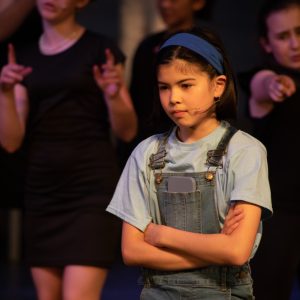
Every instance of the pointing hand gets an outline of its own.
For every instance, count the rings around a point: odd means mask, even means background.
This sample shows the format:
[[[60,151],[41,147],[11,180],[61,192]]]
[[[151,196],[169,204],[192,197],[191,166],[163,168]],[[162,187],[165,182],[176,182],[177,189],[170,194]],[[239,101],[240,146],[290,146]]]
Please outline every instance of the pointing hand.
[[[122,66],[118,64],[115,64],[115,59],[113,55],[109,49],[105,50],[106,59],[106,63],[100,66],[96,65],[93,67],[93,71],[95,80],[100,88],[101,88],[103,92],[108,98],[112,98],[118,95],[123,80],[122,75]]]
[[[8,48],[8,63],[2,68],[0,76],[0,88],[4,91],[12,90],[16,84],[21,82],[26,76],[32,72],[32,68],[17,64],[16,59],[15,51],[13,45],[9,43]]]

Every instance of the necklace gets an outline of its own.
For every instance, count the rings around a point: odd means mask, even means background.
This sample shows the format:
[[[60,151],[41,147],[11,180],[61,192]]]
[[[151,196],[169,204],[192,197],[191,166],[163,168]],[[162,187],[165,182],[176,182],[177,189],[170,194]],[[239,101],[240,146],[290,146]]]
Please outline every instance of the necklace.
[[[78,30],[73,31],[69,36],[63,39],[59,42],[52,45],[47,44],[50,43],[45,40],[45,36],[43,33],[40,37],[39,40],[39,45],[40,51],[44,54],[55,54],[60,52],[68,48],[74,44],[75,44],[79,37],[81,33],[81,31],[77,29]]]

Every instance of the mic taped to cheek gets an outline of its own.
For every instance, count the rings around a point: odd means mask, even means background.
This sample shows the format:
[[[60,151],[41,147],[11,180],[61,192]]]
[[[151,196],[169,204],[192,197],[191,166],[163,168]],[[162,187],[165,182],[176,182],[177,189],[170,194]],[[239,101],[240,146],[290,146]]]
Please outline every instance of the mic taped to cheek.
[[[189,108],[189,112],[191,112],[195,114],[200,114],[205,113],[209,111],[219,102],[220,102],[220,99],[217,100],[211,105],[206,109],[204,110],[202,110],[198,107],[190,109]]]

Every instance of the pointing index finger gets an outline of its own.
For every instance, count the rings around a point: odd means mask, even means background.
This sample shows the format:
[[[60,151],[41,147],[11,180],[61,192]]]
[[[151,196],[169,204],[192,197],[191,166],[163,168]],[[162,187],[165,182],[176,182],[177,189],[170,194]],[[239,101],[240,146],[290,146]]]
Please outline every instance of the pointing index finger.
[[[14,46],[10,43],[8,46],[8,63],[11,64],[16,64],[16,56]]]
[[[115,58],[110,49],[108,48],[106,49],[105,50],[106,62],[109,66],[113,66],[115,63]]]

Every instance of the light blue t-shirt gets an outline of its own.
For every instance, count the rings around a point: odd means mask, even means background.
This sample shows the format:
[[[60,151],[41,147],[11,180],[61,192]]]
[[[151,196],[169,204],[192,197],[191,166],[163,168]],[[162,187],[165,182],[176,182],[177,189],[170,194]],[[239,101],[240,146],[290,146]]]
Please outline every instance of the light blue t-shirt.
[[[255,204],[262,207],[262,220],[272,214],[271,198],[268,177],[268,170],[266,154],[266,150],[262,143],[250,135],[239,130],[232,137],[227,148],[227,152],[223,157],[223,168],[216,169],[216,177],[215,200],[219,215],[221,229],[231,202],[239,200]],[[128,160],[107,210],[144,232],[149,222],[161,224],[158,202],[157,198],[153,172],[149,166],[149,156],[157,152],[159,141],[163,135],[154,135],[140,143],[135,149]],[[171,132],[166,146],[167,154],[165,158],[166,164],[162,172],[203,172],[207,170],[205,163],[207,158],[207,152],[216,148],[226,130],[223,122],[213,132],[197,141],[192,143],[181,143],[176,136],[176,128]],[[253,257],[261,238],[262,226],[260,226],[252,253]]]

